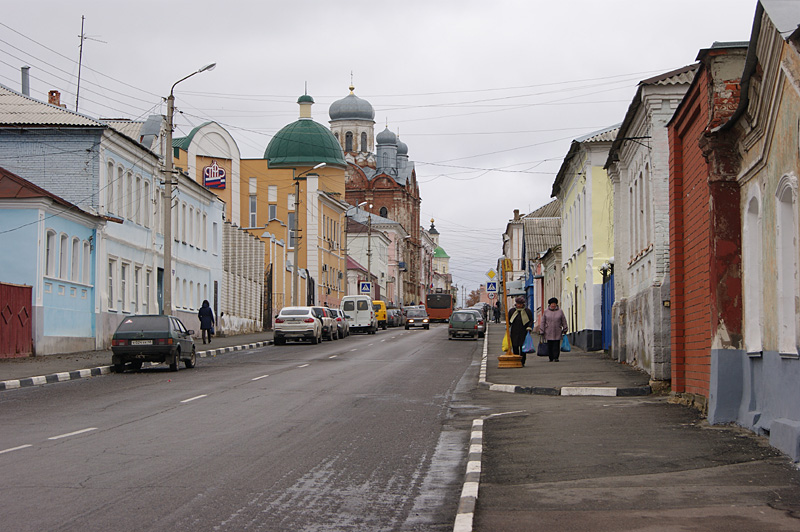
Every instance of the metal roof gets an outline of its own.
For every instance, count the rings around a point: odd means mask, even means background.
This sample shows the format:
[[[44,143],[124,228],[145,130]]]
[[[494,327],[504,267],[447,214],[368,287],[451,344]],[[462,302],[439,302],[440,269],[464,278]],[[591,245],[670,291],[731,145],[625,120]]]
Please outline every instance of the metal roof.
[[[524,218],[524,236],[526,253],[530,258],[534,258],[543,253],[561,244],[561,218],[547,217],[543,218]]]
[[[31,98],[0,84],[0,125],[7,126],[74,126],[107,128],[106,124],[79,113]]]
[[[526,215],[525,218],[561,218],[561,204],[559,199],[555,199],[539,208]]]

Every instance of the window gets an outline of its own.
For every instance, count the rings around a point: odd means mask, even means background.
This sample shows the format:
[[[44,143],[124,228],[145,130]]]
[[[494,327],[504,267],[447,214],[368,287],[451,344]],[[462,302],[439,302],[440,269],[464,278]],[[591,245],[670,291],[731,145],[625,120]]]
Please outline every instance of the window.
[[[277,203],[278,200],[277,191],[278,188],[277,185],[269,185],[268,188],[268,202],[273,203]]]
[[[117,177],[114,183],[114,194],[117,206],[114,212],[121,217],[124,215],[123,207],[124,203],[124,171],[122,167],[117,167]]]
[[[106,178],[106,211],[109,213],[113,213],[115,211],[114,206],[114,164],[112,160],[107,163]]]
[[[107,298],[107,306],[109,310],[116,308],[115,303],[116,303],[115,296],[116,272],[117,267],[115,259],[109,259],[108,264],[108,275]]]
[[[353,150],[353,133],[349,131],[347,131],[345,137],[345,152],[352,152]]]
[[[366,132],[362,132],[361,135],[361,152],[367,153],[369,150],[367,144],[367,136]]]
[[[85,284],[91,284],[91,244],[87,241],[83,241],[83,269],[82,282]]]
[[[148,269],[145,273],[144,280],[144,290],[142,300],[142,314],[149,314],[149,308],[151,284],[152,271]]]
[[[133,312],[139,314],[140,298],[140,289],[141,271],[141,267],[136,266],[134,270],[134,274],[133,299]]]
[[[185,202],[181,206],[181,217],[180,226],[181,224],[180,230],[181,229],[180,233],[181,237],[180,240],[185,243],[187,240],[186,236],[187,228],[187,206]]]
[[[208,243],[207,236],[207,214],[204,212],[202,215],[201,232],[202,230],[202,249],[207,250]],[[216,228],[216,223],[214,225]]]
[[[780,353],[797,356],[797,315],[795,311],[795,299],[798,293],[797,286],[797,230],[796,207],[797,181],[795,177],[785,176],[779,182],[776,199],[777,237],[776,241],[777,253],[777,297],[778,335],[778,348]]]
[[[135,180],[135,187],[133,199],[134,203],[134,219],[136,223],[141,225],[142,221],[142,203],[141,199],[142,185],[142,180],[140,175],[136,175]]]
[[[268,207],[268,217],[269,221],[276,220],[277,218],[277,205],[275,204],[270,204]]]
[[[217,254],[219,253],[218,226],[218,223],[213,221],[212,226],[212,253]]]
[[[289,248],[295,248],[295,239],[296,235],[295,233],[296,213],[291,211],[288,215],[289,240]]]
[[[143,181],[142,194],[143,207],[142,212],[142,222],[145,227],[149,228],[151,225],[151,213],[150,190],[150,185],[148,181]]]
[[[119,308],[123,311],[127,310],[126,300],[127,298],[127,285],[129,265],[122,262],[120,270],[120,283],[119,298],[120,304]]]
[[[73,237],[72,243],[71,258],[71,268],[70,279],[75,282],[79,282],[81,270],[80,269],[80,264],[81,250],[80,241],[77,237]]]
[[[380,216],[386,218],[388,217],[388,209],[385,207],[381,207],[380,211],[379,212]]]
[[[254,194],[249,196],[249,227],[257,227],[257,196]]]
[[[129,220],[133,221],[133,209],[134,203],[133,194],[134,196],[133,187],[133,177],[131,173],[127,172],[124,179],[125,185],[124,201],[125,209],[125,217]]]
[[[761,302],[763,289],[762,266],[762,246],[759,197],[751,197],[747,204],[743,230],[743,276],[744,288],[745,348],[748,353],[758,353],[762,352],[761,323],[762,315]],[[754,191],[758,192],[757,185]]]
[[[68,279],[68,255],[69,251],[68,246],[68,238],[66,234],[61,234],[60,238],[59,261],[59,268],[58,277],[62,279]]]
[[[48,229],[46,237],[46,245],[45,268],[45,275],[51,277],[55,277],[56,261],[56,232]]]
[[[194,208],[190,205],[189,210],[187,224],[187,232],[186,230],[187,235],[186,242],[193,246],[194,240]]]

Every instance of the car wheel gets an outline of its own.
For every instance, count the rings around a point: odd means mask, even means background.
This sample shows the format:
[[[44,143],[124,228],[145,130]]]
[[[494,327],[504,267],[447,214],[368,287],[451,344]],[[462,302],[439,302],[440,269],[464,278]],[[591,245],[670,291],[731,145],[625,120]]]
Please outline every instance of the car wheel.
[[[423,328],[426,330],[429,330],[429,325],[427,325]]]
[[[409,330],[409,326],[405,326],[405,330]]]
[[[184,360],[184,364],[187,369],[190,369],[195,367],[196,363],[196,350],[193,345],[192,351],[190,357]]]
[[[177,350],[172,362],[171,362],[169,366],[171,371],[175,372],[179,371],[181,358],[180,357],[180,350]]]
[[[120,363],[118,364],[114,364],[114,372],[117,373],[124,373],[125,369],[125,363]]]
[[[135,361],[130,363],[132,369],[136,371],[141,370],[143,364],[142,361]]]
[[[485,337],[485,334],[479,334],[479,336],[478,337],[482,339]]]
[[[278,339],[274,339],[274,345],[284,345],[286,344],[286,340],[282,338],[276,338]]]

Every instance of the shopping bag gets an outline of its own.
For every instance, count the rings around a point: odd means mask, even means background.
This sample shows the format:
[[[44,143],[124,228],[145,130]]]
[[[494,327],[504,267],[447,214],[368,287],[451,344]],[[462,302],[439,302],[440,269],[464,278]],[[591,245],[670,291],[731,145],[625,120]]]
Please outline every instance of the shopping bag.
[[[561,347],[561,351],[564,352],[569,352],[571,351],[571,347],[567,336],[565,334],[562,339]]]
[[[548,350],[548,346],[547,342],[543,341],[540,341],[537,348],[537,356],[544,357],[549,356]]]
[[[529,353],[533,352],[535,348],[533,340],[530,332],[528,332],[522,346],[522,352]]]
[[[510,343],[508,334],[506,334],[503,339],[502,344],[502,349],[504,352],[508,352],[510,348]]]

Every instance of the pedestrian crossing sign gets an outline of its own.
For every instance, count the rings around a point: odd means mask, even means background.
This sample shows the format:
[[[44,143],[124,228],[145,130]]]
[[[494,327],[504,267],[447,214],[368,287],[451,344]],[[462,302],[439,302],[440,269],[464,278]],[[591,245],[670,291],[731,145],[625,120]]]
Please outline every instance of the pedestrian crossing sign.
[[[489,281],[491,282],[487,282],[486,287],[487,292],[497,292],[497,282],[495,281]]]
[[[359,291],[362,294],[371,294],[371,283],[369,282],[360,282],[359,285],[360,286]]]

